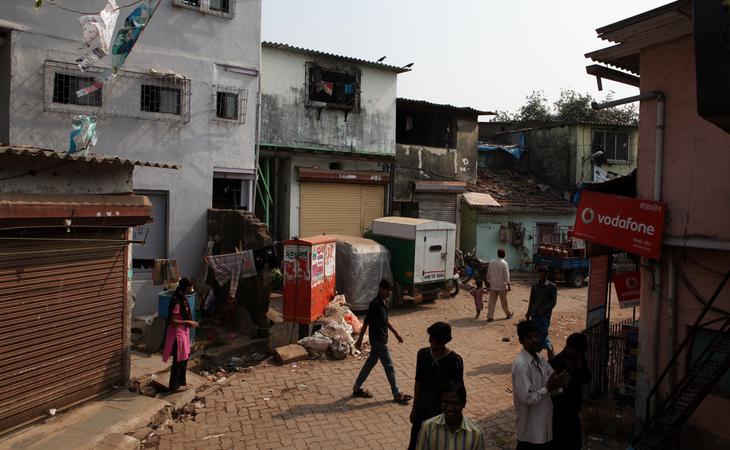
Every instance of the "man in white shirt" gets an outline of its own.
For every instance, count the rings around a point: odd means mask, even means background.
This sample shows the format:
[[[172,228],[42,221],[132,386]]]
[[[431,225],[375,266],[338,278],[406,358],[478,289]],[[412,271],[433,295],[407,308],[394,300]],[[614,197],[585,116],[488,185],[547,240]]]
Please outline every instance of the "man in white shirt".
[[[502,309],[509,320],[513,317],[513,313],[509,310],[507,294],[511,289],[509,270],[509,265],[505,259],[506,253],[501,247],[498,251],[498,258],[489,262],[487,274],[487,280],[490,289],[489,296],[487,320],[489,322],[493,321],[497,297],[499,297]]]
[[[545,449],[549,448],[553,438],[552,411],[552,402],[551,395],[560,393],[570,380],[567,372],[555,373],[549,364],[539,356],[542,346],[542,337],[535,323],[529,320],[524,320],[517,325],[518,338],[523,347],[512,364],[513,399],[517,414],[516,418],[517,428],[517,450]]]

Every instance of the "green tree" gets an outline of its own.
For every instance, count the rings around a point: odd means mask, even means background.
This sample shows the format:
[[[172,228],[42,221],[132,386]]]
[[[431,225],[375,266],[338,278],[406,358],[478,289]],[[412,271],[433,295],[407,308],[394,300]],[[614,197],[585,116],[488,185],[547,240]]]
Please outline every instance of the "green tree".
[[[555,120],[563,122],[576,122],[593,121],[598,120],[598,111],[592,109],[591,104],[594,100],[590,94],[583,94],[572,90],[562,89],[559,98],[554,102]]]
[[[638,125],[639,119],[638,108],[637,103],[632,103],[611,108],[608,108],[598,111],[598,120],[602,122]],[[614,99],[614,94],[611,90],[606,96],[603,101],[610,101]]]
[[[547,121],[551,120],[550,108],[547,103],[547,99],[543,91],[534,91],[526,97],[526,102],[518,111],[515,115],[515,118],[521,121],[529,121],[533,120],[538,121]]]

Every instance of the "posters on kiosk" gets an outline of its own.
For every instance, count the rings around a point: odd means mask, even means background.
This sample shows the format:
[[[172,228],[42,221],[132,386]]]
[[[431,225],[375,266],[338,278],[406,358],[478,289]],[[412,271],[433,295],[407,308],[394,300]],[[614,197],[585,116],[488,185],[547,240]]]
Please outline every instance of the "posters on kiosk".
[[[659,259],[660,255],[664,220],[666,209],[665,203],[588,191],[582,191],[574,227],[575,237],[601,244],[653,259]]]
[[[631,308],[639,305],[640,295],[640,284],[641,276],[640,271],[633,271],[629,272],[616,272],[613,276],[613,281],[616,291],[620,308]]]

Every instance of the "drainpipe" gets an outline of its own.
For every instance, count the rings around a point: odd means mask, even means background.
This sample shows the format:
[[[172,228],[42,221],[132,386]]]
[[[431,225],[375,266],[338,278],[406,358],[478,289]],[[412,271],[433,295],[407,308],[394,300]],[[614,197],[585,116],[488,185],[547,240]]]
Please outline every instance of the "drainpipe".
[[[659,90],[635,96],[602,103],[592,102],[592,108],[598,110],[643,100],[657,100],[657,106],[655,134],[654,196],[654,201],[661,201],[662,197],[663,165],[665,117],[665,96]],[[659,330],[662,283],[662,273],[660,264],[656,262],[653,268],[653,278],[654,282],[653,291],[652,326],[652,346],[658,345],[659,339]],[[651,365],[649,369],[651,386],[656,383],[658,372],[658,352],[653,352],[650,361]],[[670,342],[674,341],[675,328],[669,323],[668,333],[670,337]],[[648,420],[651,416],[651,411],[643,411],[643,419]],[[643,398],[642,401],[637,401],[637,405],[643,405]],[[641,416],[641,411],[637,410]]]
[[[255,166],[251,212],[255,214],[256,212],[255,204],[258,185],[260,167],[259,163],[260,151],[260,139],[262,115],[261,113],[262,105],[261,95],[262,75],[261,67],[262,65],[262,50],[260,45],[259,48],[259,69],[257,75],[257,93],[256,116],[255,145]]]

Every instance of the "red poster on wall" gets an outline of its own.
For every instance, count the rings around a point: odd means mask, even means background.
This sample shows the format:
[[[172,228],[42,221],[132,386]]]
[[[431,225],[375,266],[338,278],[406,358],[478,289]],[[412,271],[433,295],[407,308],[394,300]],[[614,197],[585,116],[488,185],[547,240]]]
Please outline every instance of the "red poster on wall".
[[[658,260],[660,256],[664,219],[666,210],[665,203],[606,194],[589,191],[582,191],[574,227],[574,236],[580,238]]]
[[[640,271],[634,271],[630,272],[618,272],[614,273],[613,280],[617,295],[620,308],[631,308],[639,305],[640,295],[640,282],[641,278]]]
[[[587,307],[586,327],[589,328],[606,317],[608,278],[609,263],[610,259],[608,255],[595,256],[590,258],[589,279],[589,285]]]

